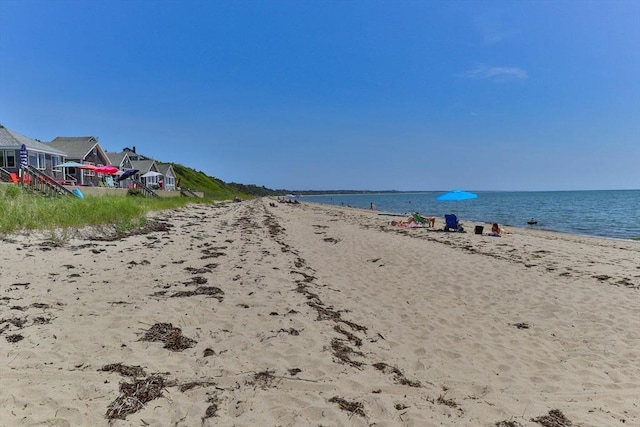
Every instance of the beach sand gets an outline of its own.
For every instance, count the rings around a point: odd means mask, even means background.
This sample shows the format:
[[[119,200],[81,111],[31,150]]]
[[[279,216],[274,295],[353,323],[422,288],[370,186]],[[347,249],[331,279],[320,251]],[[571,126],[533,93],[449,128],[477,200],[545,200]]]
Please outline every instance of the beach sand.
[[[267,198],[234,204],[198,205],[153,215],[146,233],[129,236],[86,230],[76,236],[52,233],[3,236],[0,248],[0,425],[5,426],[470,426],[639,426],[640,418],[640,242],[619,241],[524,229],[510,229],[513,234],[498,238],[473,234],[473,224],[464,224],[469,233],[448,233],[427,229],[405,229],[389,225],[389,219],[370,211],[311,204],[275,204]]]

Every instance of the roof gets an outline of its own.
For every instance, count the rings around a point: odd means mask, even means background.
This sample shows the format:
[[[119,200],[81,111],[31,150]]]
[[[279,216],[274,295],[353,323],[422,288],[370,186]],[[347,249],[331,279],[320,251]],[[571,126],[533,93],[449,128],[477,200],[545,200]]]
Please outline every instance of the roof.
[[[26,146],[28,151],[37,151],[60,156],[65,157],[67,156],[66,151],[54,148],[47,144],[35,140],[19,133],[11,130],[4,127],[0,127],[0,148],[5,149],[20,149],[22,144]]]
[[[168,175],[169,171],[171,171],[171,175],[169,176],[174,176],[176,172],[174,172],[171,164],[165,163],[156,163],[156,167],[157,167],[159,173],[161,173],[166,176]]]
[[[125,157],[128,153],[124,152],[116,153],[118,152],[106,152],[107,155],[111,161],[113,165],[121,165]]]
[[[91,136],[86,136],[84,137],[56,137],[50,144],[51,146],[67,153],[70,158],[82,159],[90,153],[93,148],[98,142],[96,138]]]
[[[141,160],[135,161],[131,160],[132,168],[134,169],[138,169],[141,173],[145,173],[151,170],[155,163],[155,160]]]

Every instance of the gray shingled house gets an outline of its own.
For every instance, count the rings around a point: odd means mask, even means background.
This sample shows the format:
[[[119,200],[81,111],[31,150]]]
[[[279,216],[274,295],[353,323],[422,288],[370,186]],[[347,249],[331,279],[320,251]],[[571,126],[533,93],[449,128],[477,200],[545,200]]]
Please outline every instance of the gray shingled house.
[[[83,137],[57,137],[47,145],[67,153],[67,161],[70,161],[97,166],[111,165],[110,159],[95,137],[91,136]],[[94,172],[90,170],[74,168],[68,168],[67,175],[73,175],[80,185],[97,185],[99,179]]]
[[[176,190],[176,175],[174,170],[171,164],[157,163],[158,171],[162,174],[163,184],[163,189],[168,190]]]
[[[162,164],[147,156],[137,153],[135,146],[132,148],[125,147],[122,152],[118,153],[110,152],[107,153],[113,165],[118,167],[122,170],[135,169],[140,170],[133,178],[141,181],[151,188],[161,188],[165,190],[175,190],[176,177],[175,172],[171,164]],[[141,177],[151,171],[153,176]],[[158,172],[160,175],[153,174]]]
[[[18,173],[20,166],[20,154],[21,146],[24,144],[27,151],[27,157],[28,165],[35,167],[50,176],[55,176],[53,170],[55,166],[66,161],[67,154],[65,151],[41,142],[6,128],[0,124],[0,168],[9,173]]]

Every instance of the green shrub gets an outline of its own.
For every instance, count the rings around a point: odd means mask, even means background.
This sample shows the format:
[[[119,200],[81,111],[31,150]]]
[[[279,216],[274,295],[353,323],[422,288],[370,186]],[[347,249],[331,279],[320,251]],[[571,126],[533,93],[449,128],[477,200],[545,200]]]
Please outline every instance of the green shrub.
[[[21,188],[19,186],[15,185],[10,185],[12,186],[8,186],[5,192],[5,196],[8,198],[14,199],[19,196],[22,192]]]
[[[133,197],[143,196],[143,194],[140,190],[133,188],[131,189],[129,189],[127,193],[128,196],[135,196]]]

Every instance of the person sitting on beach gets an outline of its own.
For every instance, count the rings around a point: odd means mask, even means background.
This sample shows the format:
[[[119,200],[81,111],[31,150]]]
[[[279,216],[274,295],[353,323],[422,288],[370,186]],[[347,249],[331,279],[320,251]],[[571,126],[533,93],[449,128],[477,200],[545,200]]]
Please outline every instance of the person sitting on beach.
[[[505,234],[511,234],[502,228],[501,229],[497,223],[493,223],[492,226],[491,232],[487,234],[490,236],[499,237]]]
[[[408,227],[415,226],[415,220],[413,223],[408,220],[401,220],[395,221],[397,220],[391,220],[389,224],[393,226],[404,227]]]
[[[428,225],[428,227],[434,227],[436,218],[434,217],[426,217],[417,212],[414,212],[416,213],[409,217],[408,221],[409,223],[424,224]],[[421,220],[420,222],[418,219],[419,217]]]
[[[427,225],[429,227],[435,227],[435,217],[426,217],[416,212],[416,213],[411,216],[404,221],[391,221],[391,225],[399,226],[404,227],[418,227],[423,225]],[[416,217],[421,218],[422,221],[418,221]]]

